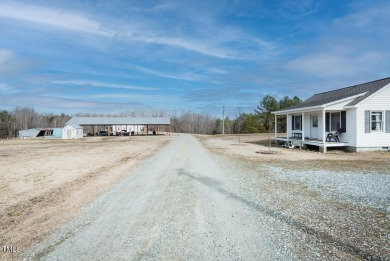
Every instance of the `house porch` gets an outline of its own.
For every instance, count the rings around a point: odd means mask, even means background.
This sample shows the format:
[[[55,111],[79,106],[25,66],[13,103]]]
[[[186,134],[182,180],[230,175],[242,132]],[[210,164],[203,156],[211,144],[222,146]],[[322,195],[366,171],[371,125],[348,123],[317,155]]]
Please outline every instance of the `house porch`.
[[[319,151],[325,153],[327,152],[327,148],[342,147],[347,147],[349,143],[345,142],[337,142],[333,141],[329,142],[327,141],[323,142],[322,140],[316,139],[306,139],[304,140],[297,138],[277,137],[275,137],[275,141],[278,143],[285,143],[292,140],[301,142],[304,148],[308,145],[315,146],[319,147]]]

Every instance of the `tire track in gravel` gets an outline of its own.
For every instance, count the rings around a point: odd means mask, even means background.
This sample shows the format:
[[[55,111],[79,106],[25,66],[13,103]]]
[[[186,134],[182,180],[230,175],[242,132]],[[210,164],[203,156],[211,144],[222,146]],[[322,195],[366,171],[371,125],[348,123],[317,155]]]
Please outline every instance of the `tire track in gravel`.
[[[311,235],[319,233],[292,219],[247,198],[238,188],[234,171],[228,170],[220,162],[216,162],[210,153],[191,135],[182,135],[172,142],[120,184],[97,200],[78,218],[61,229],[51,237],[37,246],[24,257],[28,260],[157,260],[230,260],[234,259],[259,260],[292,260],[299,259],[299,254],[295,252],[291,229],[298,229]],[[342,244],[329,238],[329,243]],[[318,234],[324,239],[329,235]],[[351,246],[341,246],[348,250]],[[351,250],[356,253],[356,248]],[[364,253],[359,253],[364,257]]]

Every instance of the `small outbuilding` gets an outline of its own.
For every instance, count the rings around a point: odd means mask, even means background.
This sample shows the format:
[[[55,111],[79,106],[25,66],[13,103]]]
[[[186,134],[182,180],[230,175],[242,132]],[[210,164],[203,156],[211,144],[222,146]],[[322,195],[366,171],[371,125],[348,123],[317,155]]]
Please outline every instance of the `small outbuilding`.
[[[28,138],[34,138],[38,137],[39,133],[40,133],[40,129],[36,128],[31,129],[19,130],[19,137],[23,139]]]
[[[62,139],[78,139],[83,138],[83,127],[77,124],[67,124],[62,130]]]

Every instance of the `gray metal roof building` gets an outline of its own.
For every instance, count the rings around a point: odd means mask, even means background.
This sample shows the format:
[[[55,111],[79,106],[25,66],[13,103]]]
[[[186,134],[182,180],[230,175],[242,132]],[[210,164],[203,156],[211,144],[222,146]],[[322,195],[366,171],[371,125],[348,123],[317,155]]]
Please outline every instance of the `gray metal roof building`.
[[[67,124],[71,124],[86,125],[96,126],[101,125],[170,125],[170,119],[168,118],[151,118],[129,117],[72,117],[67,123]]]
[[[170,118],[159,118],[125,117],[72,117],[66,124],[75,124],[86,127],[85,131],[87,131],[87,126],[94,128],[88,132],[87,135],[93,135],[91,136],[99,135],[99,129],[104,128],[103,132],[107,132],[111,137],[111,134],[115,135],[120,132],[122,136],[122,131],[129,132],[133,135],[144,134],[148,135],[149,131],[153,131],[153,134],[160,134],[160,127],[163,126],[164,131],[170,135]],[[149,128],[151,125],[153,128]]]

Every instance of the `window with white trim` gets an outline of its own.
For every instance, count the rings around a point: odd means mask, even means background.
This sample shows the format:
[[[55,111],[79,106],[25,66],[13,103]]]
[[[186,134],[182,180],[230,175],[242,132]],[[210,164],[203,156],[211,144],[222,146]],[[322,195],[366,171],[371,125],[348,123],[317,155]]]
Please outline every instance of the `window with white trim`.
[[[382,131],[383,129],[383,114],[382,112],[374,111],[372,112],[371,113],[371,130],[374,131]]]
[[[330,116],[331,125],[330,123],[331,129],[331,131],[336,131],[340,129],[341,115],[341,113],[339,112],[335,113],[331,113]]]
[[[301,130],[301,115],[294,116],[293,114],[292,118],[293,116],[293,123],[292,130]]]

